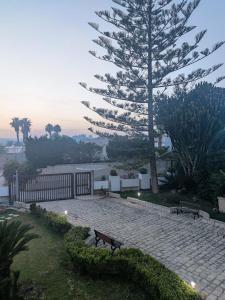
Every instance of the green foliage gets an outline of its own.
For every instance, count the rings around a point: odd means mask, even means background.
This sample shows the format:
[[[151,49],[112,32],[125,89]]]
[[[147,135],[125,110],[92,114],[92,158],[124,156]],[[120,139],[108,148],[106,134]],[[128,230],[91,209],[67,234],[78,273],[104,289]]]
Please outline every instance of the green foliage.
[[[26,157],[30,163],[38,168],[40,168],[52,165],[71,163],[76,163],[93,162],[99,160],[99,152],[101,148],[98,145],[90,143],[76,143],[72,138],[65,136],[60,136],[54,135],[50,140],[45,136],[38,138],[29,138],[26,143]]]
[[[17,295],[17,283],[19,275],[19,272],[13,272],[12,274],[10,268],[13,262],[14,257],[20,253],[20,252],[28,250],[28,243],[32,240],[38,237],[38,235],[29,232],[33,227],[29,224],[24,225],[19,221],[13,221],[9,223],[6,221],[0,223],[0,299],[9,300],[16,300],[20,298]]]
[[[208,173],[206,177],[201,178],[198,189],[198,193],[201,198],[205,200],[210,201],[215,204],[215,207],[217,207],[217,197],[219,196],[223,196],[225,193],[225,173],[221,171],[218,172],[209,174]]]
[[[89,237],[90,228],[89,227],[85,227],[77,226],[78,227],[73,227],[65,234],[64,239],[66,243],[78,243],[85,240]]]
[[[62,216],[53,212],[48,212],[44,209],[34,203],[30,205],[30,210],[33,215],[39,218],[42,218],[46,225],[55,232],[57,233],[64,234],[70,230],[71,229],[71,225],[67,220],[66,216]]]
[[[5,154],[5,147],[2,145],[0,145],[0,154]]]
[[[88,234],[88,228],[83,229],[79,227],[80,228],[71,229],[65,236],[65,245],[73,264],[76,269],[80,270],[80,272],[90,274],[93,276],[119,276],[134,283],[142,288],[152,300],[172,300],[176,299],[189,300],[195,300],[200,299],[200,296],[187,284],[176,275],[154,259],[148,255],[143,254],[140,250],[134,249],[122,249],[113,255],[108,249],[97,248],[86,245],[84,241]]]
[[[151,172],[151,183],[153,192],[158,193],[155,145],[155,131],[156,119],[154,108],[158,97],[173,88],[182,86],[186,89],[192,84],[204,78],[218,70],[224,64],[218,64],[211,67],[193,69],[192,66],[203,60],[223,46],[224,42],[218,42],[211,49],[207,48],[199,51],[198,48],[207,31],[205,30],[198,32],[193,42],[186,38],[187,33],[193,32],[197,28],[188,24],[192,15],[199,5],[201,0],[150,0],[112,0],[116,7],[111,7],[111,10],[104,10],[96,12],[98,17],[109,25],[110,31],[102,29],[98,24],[92,22],[88,24],[98,33],[98,38],[93,42],[104,51],[100,55],[95,51],[89,51],[96,58],[114,65],[120,70],[112,75],[108,73],[94,76],[101,84],[101,88],[89,87],[84,81],[79,84],[89,92],[99,95],[108,106],[100,107],[93,106],[87,101],[81,102],[90,110],[100,116],[100,121],[87,116],[83,117],[93,126],[88,129],[99,135],[113,137],[114,133],[131,137],[147,138],[149,149],[149,157]],[[225,77],[218,77],[215,83],[222,81]],[[118,152],[124,151],[120,148]]]
[[[64,234],[70,230],[71,226],[71,225],[67,220],[66,216],[62,216],[52,212],[47,212],[45,216],[46,221],[49,227],[53,229],[53,231],[57,232],[58,233]]]
[[[160,101],[157,104],[157,123],[161,125],[170,137],[172,142],[174,151],[185,176],[192,177],[198,172],[205,168],[209,152],[212,142],[219,132],[224,128],[225,118],[225,90],[221,88],[217,88],[210,84],[205,83],[197,85],[191,92],[179,91],[174,95],[170,97],[162,97]]]
[[[110,175],[113,176],[117,176],[118,174],[116,170],[114,169],[113,168],[110,172]]]
[[[119,136],[117,135],[115,136],[109,140],[109,142],[107,146],[107,154],[110,159],[120,161],[135,159],[136,160],[149,158],[149,144],[147,140],[147,138],[133,138],[126,136]]]
[[[38,174],[38,173],[35,167],[29,163],[28,162],[20,163],[19,162],[14,160],[10,160],[5,163],[3,170],[3,175],[6,180],[10,180],[8,179],[17,173],[16,172],[17,170],[19,174],[23,176],[33,176]]]
[[[148,174],[148,172],[147,168],[140,168],[139,171],[140,174]]]

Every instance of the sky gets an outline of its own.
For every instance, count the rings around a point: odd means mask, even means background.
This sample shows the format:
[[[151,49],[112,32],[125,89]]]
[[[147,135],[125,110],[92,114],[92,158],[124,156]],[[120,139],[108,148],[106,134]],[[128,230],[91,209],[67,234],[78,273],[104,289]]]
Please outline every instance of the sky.
[[[97,46],[91,41],[97,37],[96,32],[88,25],[88,21],[99,22],[98,17],[93,13],[97,10],[109,9],[112,4],[112,0],[0,0],[0,138],[14,137],[15,133],[9,125],[11,118],[16,117],[22,118],[27,117],[32,120],[32,135],[39,135],[44,133],[46,123],[60,124],[64,134],[75,135],[73,134],[88,133],[88,124],[82,117],[86,115],[94,117],[80,102],[86,100],[97,106],[102,106],[101,98],[87,92],[80,87],[78,83],[84,80],[88,85],[98,87],[98,81],[92,77],[96,74],[103,74],[114,70],[113,66],[108,63],[101,62],[90,55],[88,51],[93,49],[98,50]],[[201,47],[210,47],[217,41],[225,40],[225,0],[202,0],[200,5],[192,17],[190,24],[197,25],[199,29],[209,29]],[[207,66],[225,61],[225,47],[223,47],[200,66]],[[225,65],[216,75],[221,76],[225,74]],[[108,24],[100,22],[102,27],[108,30]],[[212,82],[215,77],[211,76],[207,79]],[[220,85],[225,87],[225,82]]]

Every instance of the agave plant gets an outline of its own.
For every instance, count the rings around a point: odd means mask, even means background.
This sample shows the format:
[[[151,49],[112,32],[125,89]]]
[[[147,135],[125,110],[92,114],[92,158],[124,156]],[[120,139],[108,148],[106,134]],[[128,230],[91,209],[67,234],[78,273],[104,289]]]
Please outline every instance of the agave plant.
[[[38,237],[38,235],[28,232],[34,227],[28,224],[23,224],[19,221],[15,221],[9,222],[5,221],[0,223],[0,299],[9,299],[9,290],[13,288],[13,282],[10,270],[10,267],[13,262],[14,257],[21,252],[28,250],[28,242]],[[11,282],[11,287],[10,285]]]

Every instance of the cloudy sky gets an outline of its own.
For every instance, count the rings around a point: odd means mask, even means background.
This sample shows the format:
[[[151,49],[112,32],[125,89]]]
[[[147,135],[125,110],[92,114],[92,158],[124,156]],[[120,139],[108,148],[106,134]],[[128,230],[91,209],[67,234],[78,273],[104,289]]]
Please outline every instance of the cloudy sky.
[[[46,123],[60,124],[66,134],[86,133],[88,124],[83,120],[83,116],[90,113],[79,103],[83,100],[89,100],[96,105],[101,105],[101,99],[86,92],[78,85],[78,81],[85,81],[91,85],[97,86],[97,82],[93,78],[94,74],[114,71],[112,66],[96,60],[88,54],[88,49],[97,49],[91,40],[96,37],[96,33],[87,25],[88,21],[98,21],[93,11],[109,8],[112,0],[0,0],[0,114],[0,138],[14,136],[14,132],[8,125],[12,117],[29,117],[32,121],[32,135],[43,133]],[[202,29],[207,28],[208,32],[202,47],[210,46],[216,41],[225,40],[225,16],[225,0],[202,0],[201,4],[191,19],[191,23]],[[225,62],[225,47],[209,58],[204,66],[213,63]],[[225,75],[225,67],[224,66],[217,75]],[[214,80],[211,76],[208,80]],[[109,25],[105,24],[105,29]],[[221,85],[225,87],[225,82]]]

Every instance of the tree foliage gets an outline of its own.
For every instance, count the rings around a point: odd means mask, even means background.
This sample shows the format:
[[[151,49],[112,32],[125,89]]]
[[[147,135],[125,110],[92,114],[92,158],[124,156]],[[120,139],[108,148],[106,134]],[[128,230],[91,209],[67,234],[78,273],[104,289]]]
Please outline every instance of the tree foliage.
[[[15,132],[16,132],[17,141],[18,145],[20,141],[19,139],[19,135],[21,122],[19,118],[17,117],[16,117],[12,119],[10,123],[10,125],[13,129],[14,127]]]
[[[72,138],[65,136],[55,136],[51,139],[49,139],[45,136],[38,138],[29,138],[26,144],[26,156],[29,162],[34,166],[38,168],[54,165],[60,164],[75,163],[82,163],[93,162],[99,160],[99,154],[102,148],[97,145],[90,143],[79,143],[75,142]]]
[[[3,168],[3,174],[4,178],[8,181],[10,178],[11,177],[16,174],[16,171],[18,171],[18,173],[22,175],[29,176],[37,175],[38,173],[35,167],[34,166],[27,162],[23,162],[21,163],[15,160],[10,160],[6,162]]]
[[[171,87],[182,86],[186,88],[192,83],[201,80],[221,67],[221,63],[208,68],[198,68],[186,74],[182,73],[184,68],[189,67],[203,60],[220,48],[225,43],[219,42],[211,48],[201,49],[199,47],[202,40],[206,33],[206,29],[195,34],[193,42],[189,43],[185,40],[187,34],[194,31],[196,27],[188,24],[190,17],[199,4],[201,0],[184,0],[180,1],[168,0],[112,0],[116,6],[110,11],[100,11],[96,13],[99,18],[113,26],[116,30],[108,31],[102,30],[97,23],[89,23],[91,27],[95,29],[100,36],[93,41],[101,48],[105,50],[106,54],[100,55],[95,51],[89,51],[92,55],[101,61],[111,62],[120,70],[115,74],[95,75],[96,79],[100,81],[102,87],[98,88],[89,87],[83,81],[80,85],[89,91],[102,97],[105,103],[112,108],[94,107],[86,100],[82,103],[98,115],[101,119],[95,120],[87,116],[84,118],[93,126],[89,129],[98,134],[111,136],[113,132],[124,135],[144,137],[148,136],[153,191],[157,192],[157,182],[154,146],[154,116],[153,112],[155,101],[159,95],[163,94]],[[224,77],[216,79],[216,83],[220,82]],[[102,131],[96,130],[96,126],[105,130]]]
[[[164,127],[165,132],[170,136],[175,154],[176,154],[185,175],[191,177],[197,172],[205,168],[210,156],[214,155],[218,148],[216,145],[216,138],[220,132],[224,129],[225,121],[225,89],[219,88],[207,83],[197,85],[191,92],[178,92],[174,95],[170,97],[163,96],[158,103],[157,110],[157,123]]]

